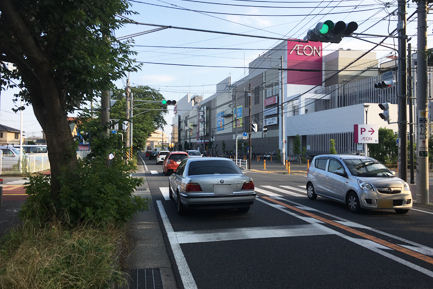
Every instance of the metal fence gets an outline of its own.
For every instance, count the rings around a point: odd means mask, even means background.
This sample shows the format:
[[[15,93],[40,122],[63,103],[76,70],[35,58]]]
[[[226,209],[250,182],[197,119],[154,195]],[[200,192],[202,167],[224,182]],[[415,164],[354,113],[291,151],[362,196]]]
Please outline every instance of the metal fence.
[[[233,159],[233,160],[237,166],[244,170],[248,170],[248,160],[237,159]]]
[[[22,162],[22,169],[18,158],[4,156],[0,151],[0,174],[5,175],[10,174],[14,174],[31,173],[45,171],[50,169],[50,165],[47,153],[43,153],[27,154],[23,155]]]

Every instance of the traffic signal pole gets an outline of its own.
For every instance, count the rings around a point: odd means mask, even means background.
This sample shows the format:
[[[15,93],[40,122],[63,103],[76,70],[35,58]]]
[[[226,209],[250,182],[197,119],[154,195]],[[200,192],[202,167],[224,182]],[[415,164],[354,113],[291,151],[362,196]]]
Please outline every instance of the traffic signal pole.
[[[252,85],[250,82],[249,87],[248,93],[249,101],[249,149],[248,158],[249,156],[248,165],[248,169],[251,169],[252,153],[251,141],[252,127],[251,107],[252,105]]]
[[[398,118],[399,152],[399,177],[406,181],[407,179],[407,79],[406,56],[407,37],[406,34],[406,11],[405,0],[398,0],[398,36],[399,34],[398,43]]]
[[[418,0],[418,25],[417,44],[418,48],[417,53],[417,81],[416,85],[417,109],[417,114],[416,114],[418,126],[417,131],[417,168],[416,183],[418,194],[421,194],[421,203],[425,204],[429,204],[429,191],[428,148],[428,117],[427,94],[427,59],[426,55],[427,45],[427,15],[426,17],[427,5],[426,0]]]
[[[285,140],[285,127],[284,108],[284,79],[283,60],[283,56],[281,56],[281,96],[280,100],[281,104],[281,131],[282,129],[281,137],[282,157],[282,163],[284,166],[285,162],[285,156],[286,154],[285,149],[286,145]]]

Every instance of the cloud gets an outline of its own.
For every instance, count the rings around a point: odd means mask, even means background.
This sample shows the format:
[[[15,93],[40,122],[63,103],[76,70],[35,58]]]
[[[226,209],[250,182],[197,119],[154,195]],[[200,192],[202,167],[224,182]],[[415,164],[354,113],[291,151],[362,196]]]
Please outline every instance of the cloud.
[[[146,76],[141,76],[139,80],[148,81],[159,83],[163,83],[170,82],[175,80],[175,77],[174,77],[170,75],[144,75]]]

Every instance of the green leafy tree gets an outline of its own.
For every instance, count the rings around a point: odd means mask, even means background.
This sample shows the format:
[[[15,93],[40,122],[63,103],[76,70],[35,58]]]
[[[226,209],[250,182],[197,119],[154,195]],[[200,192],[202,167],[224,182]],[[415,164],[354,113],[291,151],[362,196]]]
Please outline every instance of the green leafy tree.
[[[159,92],[147,86],[139,86],[130,88],[133,94],[134,103],[133,108],[133,147],[135,152],[139,148],[145,147],[146,141],[157,128],[165,126],[166,122],[163,115],[167,113],[167,111],[162,109],[167,108],[160,103],[164,98]],[[125,111],[126,113],[126,107],[125,92],[123,89],[114,91],[112,99],[116,99],[117,101],[111,109],[111,119],[118,119],[122,121],[126,120]]]
[[[337,154],[337,152],[335,148],[335,141],[334,139],[330,139],[330,154]]]
[[[117,40],[112,32],[122,26],[126,22],[116,15],[131,14],[128,10],[129,2],[125,0],[79,0],[69,1],[47,0],[42,1],[26,0],[0,0],[0,60],[14,64],[17,69],[9,70],[6,65],[0,65],[1,89],[18,87],[21,91],[15,96],[15,100],[23,99],[26,104],[31,104],[36,117],[46,136],[51,169],[51,198],[58,199],[61,187],[59,177],[64,169],[69,173],[71,181],[76,182],[77,159],[74,142],[67,119],[67,114],[83,104],[95,99],[100,92],[110,89],[113,81],[125,76],[125,72],[137,70],[131,57],[134,53],[130,49],[130,44]],[[18,111],[26,107],[17,107]]]
[[[396,164],[398,160],[398,146],[396,145],[397,135],[392,131],[394,130],[383,128],[379,128],[379,144],[369,144],[368,147],[369,152],[369,156],[376,159],[381,162],[385,164]]]

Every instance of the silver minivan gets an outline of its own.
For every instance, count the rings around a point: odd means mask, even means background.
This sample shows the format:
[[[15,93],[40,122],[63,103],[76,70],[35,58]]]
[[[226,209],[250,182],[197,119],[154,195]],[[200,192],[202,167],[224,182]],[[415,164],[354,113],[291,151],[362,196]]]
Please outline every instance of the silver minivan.
[[[312,200],[316,199],[318,195],[325,197],[347,204],[350,211],[354,212],[358,212],[362,209],[394,209],[396,213],[403,214],[407,213],[412,207],[412,195],[408,183],[398,177],[380,162],[372,158],[358,155],[318,155],[313,159],[308,172],[306,186],[308,198]]]
[[[18,168],[20,157],[20,150],[12,146],[0,146],[0,150],[2,151],[1,164],[0,162],[1,170],[18,170]],[[23,159],[25,157],[24,153],[23,155]]]

